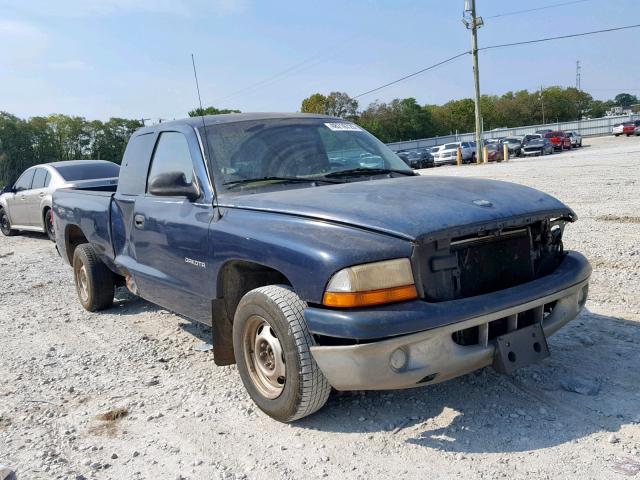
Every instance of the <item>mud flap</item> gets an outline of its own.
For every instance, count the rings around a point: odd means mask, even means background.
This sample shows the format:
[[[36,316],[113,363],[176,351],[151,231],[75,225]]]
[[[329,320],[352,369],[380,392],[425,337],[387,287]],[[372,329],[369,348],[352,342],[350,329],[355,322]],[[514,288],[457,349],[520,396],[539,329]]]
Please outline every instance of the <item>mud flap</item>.
[[[496,338],[496,349],[493,364],[494,369],[502,373],[509,374],[520,368],[542,360],[550,355],[545,335],[541,325],[537,324],[514,331]]]
[[[215,299],[212,303],[212,331],[214,350],[214,361],[216,365],[221,366],[231,365],[235,363],[235,358],[233,349],[232,334],[232,324],[229,319],[223,299]]]

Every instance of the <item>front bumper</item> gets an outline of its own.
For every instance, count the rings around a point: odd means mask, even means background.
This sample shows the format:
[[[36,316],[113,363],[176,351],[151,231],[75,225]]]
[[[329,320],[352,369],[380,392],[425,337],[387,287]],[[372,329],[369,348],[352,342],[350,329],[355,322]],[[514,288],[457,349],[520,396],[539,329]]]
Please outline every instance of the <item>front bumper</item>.
[[[565,324],[575,318],[585,303],[591,269],[586,259],[580,254],[570,252],[556,272],[537,280],[497,292],[470,298],[435,304],[424,302],[405,302],[409,304],[420,303],[431,307],[430,313],[438,316],[423,316],[424,331],[373,342],[343,346],[314,346],[310,349],[318,365],[331,385],[338,390],[377,390],[405,388],[437,383],[459,376],[492,364],[496,347],[494,342],[481,336],[478,344],[462,346],[453,341],[452,333],[477,326],[483,331],[488,331],[488,324],[496,319],[515,318],[519,312],[533,311],[537,313],[545,334],[549,337]],[[385,322],[392,326],[397,320],[390,312],[385,318],[376,315],[375,323]],[[553,305],[553,309],[545,314],[545,306]],[[398,359],[404,359],[405,363],[398,368]],[[313,319],[309,328],[315,333]],[[306,316],[309,321],[309,311],[318,309],[307,309]],[[349,314],[343,312],[346,321]],[[437,326],[430,328],[426,324]]]

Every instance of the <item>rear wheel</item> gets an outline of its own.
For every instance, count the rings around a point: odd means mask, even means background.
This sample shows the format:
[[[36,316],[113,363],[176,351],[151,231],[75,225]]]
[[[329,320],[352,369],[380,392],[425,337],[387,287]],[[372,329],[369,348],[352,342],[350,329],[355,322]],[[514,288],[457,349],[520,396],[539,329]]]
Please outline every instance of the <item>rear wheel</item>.
[[[48,208],[44,210],[43,216],[43,220],[46,232],[50,240],[54,242],[56,241],[53,220],[53,213],[52,209]]]
[[[11,228],[11,225],[9,217],[6,211],[0,208],[0,231],[2,231],[3,235],[8,236],[14,236],[17,232]]]
[[[269,416],[282,422],[290,422],[314,413],[322,407],[328,399],[331,388],[312,356],[310,349],[314,342],[302,314],[306,305],[290,287],[279,285],[272,285],[251,290],[241,300],[234,316],[233,333],[234,352],[240,376],[249,394],[257,406]]]
[[[113,273],[109,269],[98,257],[93,247],[89,244],[82,244],[77,247],[74,253],[73,260],[73,264],[74,278],[76,289],[80,302],[85,309],[92,312],[105,309],[112,306],[115,292],[115,285]]]

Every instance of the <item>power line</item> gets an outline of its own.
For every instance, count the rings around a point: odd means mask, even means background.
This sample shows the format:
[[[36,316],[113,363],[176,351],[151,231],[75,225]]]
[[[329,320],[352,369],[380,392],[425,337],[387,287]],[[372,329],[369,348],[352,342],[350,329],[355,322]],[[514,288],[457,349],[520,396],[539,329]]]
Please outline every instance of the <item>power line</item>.
[[[522,10],[503,13],[485,17],[486,19],[490,19],[521,14],[553,8],[570,5],[581,3],[584,3],[592,0],[576,0],[572,1],[559,3],[528,9]]]
[[[222,97],[215,98],[211,101],[214,103],[224,101],[244,93],[254,91],[282,80],[294,73],[299,73],[323,62],[327,58],[323,58],[331,55],[338,47],[343,46],[347,42],[351,41],[361,36],[360,34],[355,34],[345,39],[319,51],[316,54],[264,79],[244,87],[236,91]]]
[[[463,56],[471,53],[471,51],[467,50],[449,58],[415,72],[383,85],[362,93],[357,95],[351,98],[358,98],[364,96],[400,82],[425,72],[433,69],[439,66],[443,65]]]
[[[488,46],[479,48],[479,50],[486,50],[507,47],[521,45],[538,43],[562,39],[572,38],[591,35],[635,28],[640,28],[640,23],[635,25],[631,25],[600,30],[579,33],[560,36],[543,38],[541,39],[501,44]]]
[[[600,30],[560,36],[510,43],[494,45],[478,48],[479,51],[521,45],[538,43],[562,39],[572,38],[603,33],[635,28],[639,28],[640,24],[612,28]],[[380,86],[357,95],[351,98],[358,98],[380,90],[392,85],[396,84],[442,65],[443,65],[472,52],[468,50],[442,61],[422,69]]]

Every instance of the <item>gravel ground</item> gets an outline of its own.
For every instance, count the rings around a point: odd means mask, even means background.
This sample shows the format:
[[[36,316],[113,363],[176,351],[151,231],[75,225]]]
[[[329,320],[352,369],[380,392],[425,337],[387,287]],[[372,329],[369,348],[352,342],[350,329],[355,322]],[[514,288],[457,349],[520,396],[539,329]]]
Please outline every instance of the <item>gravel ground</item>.
[[[77,301],[70,270],[57,256],[53,244],[39,234],[0,238],[0,463],[14,468],[19,479],[107,479],[312,478],[329,476],[339,478],[575,478],[586,479],[621,478],[640,469],[640,251],[640,138],[586,139],[583,149],[543,158],[519,159],[500,164],[431,169],[421,173],[497,178],[533,186],[554,194],[574,208],[580,220],[566,229],[566,246],[587,254],[594,267],[588,309],[549,341],[553,356],[510,377],[486,369],[437,386],[403,391],[335,394],[320,413],[291,425],[281,425],[256,410],[242,386],[235,367],[215,367],[211,353],[194,349],[209,337],[210,331],[119,290],[115,308],[99,314],[84,312]]]

